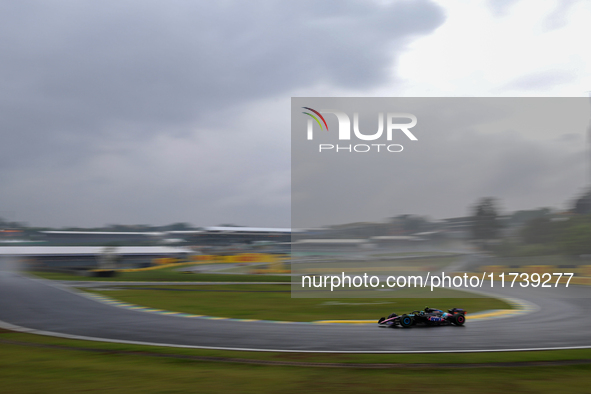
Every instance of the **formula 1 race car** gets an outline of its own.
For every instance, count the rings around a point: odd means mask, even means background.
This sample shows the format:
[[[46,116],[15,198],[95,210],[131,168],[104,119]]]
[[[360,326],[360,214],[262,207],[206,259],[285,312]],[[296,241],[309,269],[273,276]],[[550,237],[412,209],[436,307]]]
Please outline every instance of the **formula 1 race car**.
[[[465,316],[467,312],[462,309],[456,308],[449,309],[446,313],[441,310],[427,307],[422,311],[414,311],[408,314],[399,315],[393,313],[387,317],[383,317],[379,319],[378,324],[382,326],[387,326],[394,327],[398,325],[407,328],[414,325],[421,324],[428,326],[450,325],[453,324],[461,327],[465,322],[466,318]]]

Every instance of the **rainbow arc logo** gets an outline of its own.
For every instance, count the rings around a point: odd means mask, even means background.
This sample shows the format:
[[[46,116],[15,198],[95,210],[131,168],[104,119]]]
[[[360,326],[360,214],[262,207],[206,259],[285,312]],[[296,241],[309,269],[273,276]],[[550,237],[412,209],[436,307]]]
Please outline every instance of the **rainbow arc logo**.
[[[322,120],[325,126],[326,126],[326,130],[328,131],[328,128],[327,123],[322,115],[317,111],[311,108],[307,107],[301,107],[308,110],[319,116]],[[322,125],[317,117],[312,114],[308,112],[301,112],[313,118],[319,125],[322,131],[323,128]]]

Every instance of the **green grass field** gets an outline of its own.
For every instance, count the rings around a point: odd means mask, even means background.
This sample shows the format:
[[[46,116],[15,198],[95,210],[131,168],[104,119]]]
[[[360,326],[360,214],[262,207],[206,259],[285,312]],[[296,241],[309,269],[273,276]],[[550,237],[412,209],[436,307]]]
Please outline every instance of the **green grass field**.
[[[378,390],[391,390],[394,385],[404,392],[419,393],[430,391],[436,386],[437,392],[446,394],[479,393],[489,394],[502,392],[523,393],[588,393],[591,382],[591,365],[543,366],[476,368],[471,366],[440,369],[433,366],[410,369],[397,367],[384,369],[340,368],[258,365],[150,356],[161,354],[188,356],[229,358],[237,357],[279,361],[351,363],[378,362],[424,362],[427,357],[430,363],[479,362],[484,359],[491,360],[524,359],[528,361],[543,359],[561,360],[591,357],[590,351],[512,353],[455,355],[330,355],[229,352],[192,349],[173,349],[79,341],[9,332],[0,332],[0,345],[0,391],[4,393],[78,393],[82,392],[143,393],[218,393],[224,391],[246,393],[328,393],[337,391],[343,393],[365,393]],[[69,346],[65,349],[29,346]],[[6,340],[20,343],[7,343]]]
[[[77,340],[15,332],[0,329],[0,341],[8,340],[17,341],[23,345],[48,346],[61,346],[71,350],[97,349],[105,353],[130,352],[140,355],[149,354],[156,354],[214,358],[221,362],[237,360],[245,360],[308,363],[336,363],[345,365],[354,364],[449,364],[483,364],[513,362],[523,363],[534,362],[557,362],[575,360],[591,360],[591,349],[517,352],[456,353],[434,354],[356,354],[257,352],[175,348]],[[6,343],[0,342],[1,349]]]
[[[92,281],[210,281],[263,282],[291,282],[291,276],[254,275],[232,274],[184,273],[177,271],[177,267],[170,267],[161,269],[135,272],[120,272],[117,276],[110,278],[105,278],[87,277],[64,273],[33,271],[29,273],[46,279],[59,280]]]
[[[393,312],[400,314],[422,309],[426,306],[448,309],[454,307],[460,307],[468,311],[468,322],[471,312],[494,309],[512,309],[510,305],[501,300],[493,298],[376,298],[291,298],[290,285],[245,285],[165,286],[155,286],[129,287],[124,289],[89,291],[133,304],[171,311],[213,316],[251,319],[297,321],[336,320],[352,320],[361,319],[376,320]],[[446,290],[447,294],[456,292],[452,290]]]

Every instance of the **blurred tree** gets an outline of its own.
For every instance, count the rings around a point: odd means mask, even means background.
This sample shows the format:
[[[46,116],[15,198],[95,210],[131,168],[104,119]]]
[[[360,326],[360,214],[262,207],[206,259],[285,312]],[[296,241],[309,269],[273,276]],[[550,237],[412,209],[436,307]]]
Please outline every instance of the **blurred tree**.
[[[534,219],[548,217],[552,212],[551,208],[544,207],[546,208],[541,208],[530,210],[520,210],[515,212],[510,215],[510,221],[517,224],[521,223],[525,223]]]
[[[399,221],[404,234],[411,234],[429,230],[429,223],[427,219],[423,217],[416,215],[404,214],[396,217],[395,219]]]
[[[527,222],[521,231],[521,236],[524,243],[531,244],[542,244],[555,242],[558,237],[565,226],[565,222],[559,222],[553,221],[548,217],[540,217],[527,221]]]
[[[484,245],[488,241],[498,239],[500,234],[501,224],[498,217],[498,212],[495,198],[487,197],[481,199],[474,207],[472,218],[472,238]]]
[[[560,245],[563,252],[569,255],[574,255],[591,254],[591,215],[581,216],[582,217],[571,218],[568,222],[568,226],[564,229],[560,238]]]
[[[188,223],[184,222],[178,222],[166,226],[162,226],[165,231],[184,231],[191,230],[192,226]]]
[[[575,201],[572,211],[577,214],[591,214],[591,191],[589,191]]]

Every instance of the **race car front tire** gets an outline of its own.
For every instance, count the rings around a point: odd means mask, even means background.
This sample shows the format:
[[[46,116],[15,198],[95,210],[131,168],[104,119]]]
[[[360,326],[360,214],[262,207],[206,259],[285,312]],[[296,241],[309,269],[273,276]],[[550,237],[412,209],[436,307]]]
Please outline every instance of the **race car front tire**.
[[[401,326],[405,328],[407,328],[413,325],[414,321],[413,317],[406,315],[402,315],[399,320]]]

